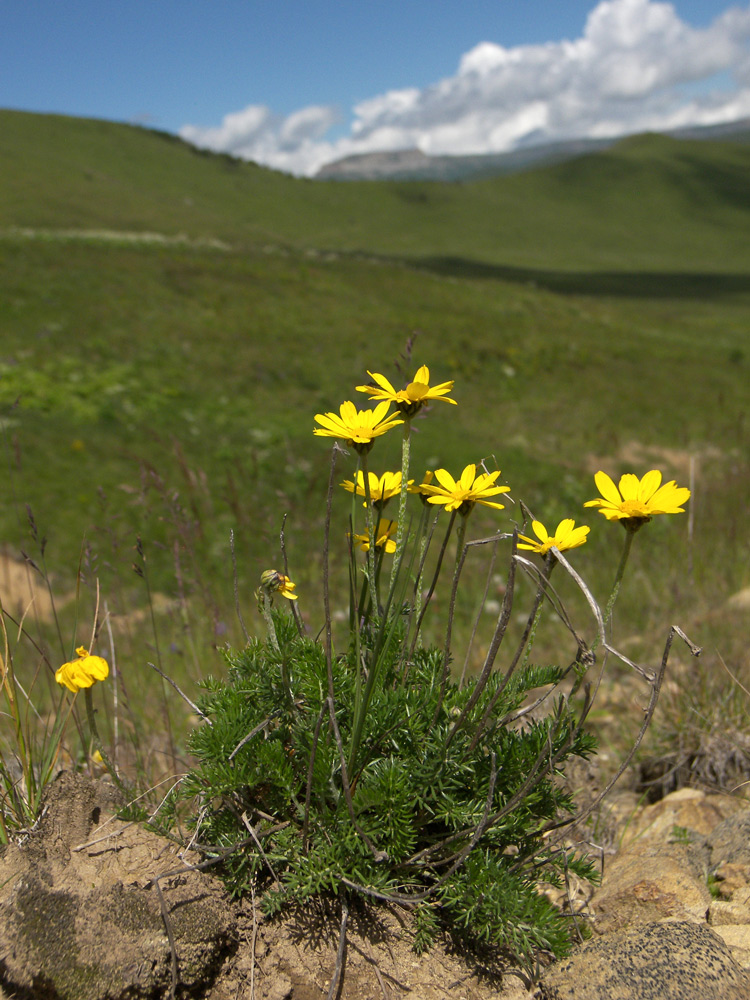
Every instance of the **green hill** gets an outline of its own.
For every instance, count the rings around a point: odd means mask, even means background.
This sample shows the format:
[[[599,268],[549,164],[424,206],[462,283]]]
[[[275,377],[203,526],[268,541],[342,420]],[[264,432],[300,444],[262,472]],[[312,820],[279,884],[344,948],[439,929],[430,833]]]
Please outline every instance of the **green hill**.
[[[155,587],[173,589],[176,552],[196,588],[232,618],[226,539],[235,528],[241,587],[250,594],[258,571],[277,560],[279,519],[288,510],[288,535],[302,589],[320,585],[319,545],[330,449],[311,434],[315,412],[337,408],[370,369],[391,374],[406,339],[418,333],[410,367],[427,362],[439,380],[455,378],[458,407],[438,407],[420,427],[417,463],[458,469],[485,456],[544,520],[585,515],[581,503],[592,495],[591,472],[601,466],[617,472],[655,465],[684,483],[693,457],[699,499],[691,534],[694,576],[685,576],[684,522],[655,527],[665,556],[654,572],[654,604],[632,626],[639,629],[698,590],[715,600],[749,582],[736,538],[743,532],[747,488],[747,382],[750,276],[750,144],[640,137],[563,164],[469,184],[309,181],[197,150],[166,134],[113,123],[5,111],[0,114],[0,399],[7,487],[0,513],[0,540],[34,551],[24,505],[30,504],[52,566],[74,573],[86,532],[90,563],[108,587],[119,571],[129,577],[134,533],[149,541]],[[612,536],[599,531],[586,550],[609,552]],[[496,523],[477,514],[476,531]],[[385,444],[377,461],[394,461]]]
[[[610,150],[515,175],[466,184],[423,182],[354,182],[346,184],[296,179],[225,156],[198,151],[171,135],[108,122],[0,111],[0,227],[103,228],[225,240],[238,249],[267,245],[383,255],[445,265],[446,259],[542,270],[745,273],[750,259],[750,143],[681,140],[652,135],[626,140]]]

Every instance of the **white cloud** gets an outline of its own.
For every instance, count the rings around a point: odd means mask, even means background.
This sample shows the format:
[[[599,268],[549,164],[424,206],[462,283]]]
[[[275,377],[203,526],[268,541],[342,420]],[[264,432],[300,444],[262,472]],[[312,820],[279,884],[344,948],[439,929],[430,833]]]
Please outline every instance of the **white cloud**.
[[[750,6],[729,8],[706,28],[697,29],[680,20],[672,4],[653,0],[603,0],[592,9],[580,39],[508,48],[485,40],[461,57],[456,74],[421,90],[413,88],[387,92],[355,105],[349,134],[332,142],[325,137],[340,115],[331,107],[309,106],[283,119],[260,105],[226,115],[218,128],[202,128],[187,124],[181,131],[182,137],[199,146],[225,151],[289,172],[312,175],[325,163],[350,154],[416,147],[429,154],[502,153],[526,142],[536,143],[581,137],[604,137],[697,124],[710,124],[750,115]],[[732,85],[711,92],[709,83],[716,74],[728,74]]]

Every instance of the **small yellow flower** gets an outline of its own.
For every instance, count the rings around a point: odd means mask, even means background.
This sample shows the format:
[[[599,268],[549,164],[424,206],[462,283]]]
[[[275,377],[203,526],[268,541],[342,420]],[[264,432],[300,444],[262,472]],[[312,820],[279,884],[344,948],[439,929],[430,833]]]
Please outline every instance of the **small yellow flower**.
[[[296,586],[289,577],[274,570],[266,570],[261,575],[261,588],[270,595],[278,592],[281,596],[291,600],[298,600],[297,595],[294,593]]]
[[[417,371],[412,382],[408,383],[405,389],[397,390],[387,378],[381,374],[368,371],[368,374],[378,385],[361,385],[356,387],[357,391],[365,392],[374,399],[392,402],[403,415],[411,417],[424,405],[431,400],[439,400],[455,405],[456,401],[447,397],[453,386],[453,380],[430,387],[430,374],[428,366],[422,366]]]
[[[400,495],[402,479],[402,472],[385,472],[380,478],[373,472],[368,472],[368,479],[371,503],[378,509],[382,509],[389,500]],[[363,472],[359,470],[354,481],[344,481],[341,485],[348,491],[354,493],[355,489],[358,496],[366,496]],[[410,484],[414,481],[409,479]]]
[[[586,526],[580,526],[576,528],[574,519],[564,519],[558,525],[553,535],[551,537],[544,525],[536,520],[532,521],[532,528],[538,540],[523,535],[519,535],[518,549],[533,551],[545,556],[553,546],[561,552],[581,546],[586,542],[590,528]]]
[[[410,481],[407,488],[408,492],[418,494],[423,505],[427,503],[428,495],[426,488],[430,486],[434,479],[434,472],[429,470],[424,473],[422,483],[418,485],[413,485],[413,481]]]
[[[396,549],[396,540],[392,537],[396,534],[398,522],[382,518],[378,522],[377,528],[375,532],[375,542],[376,548],[384,548],[387,553],[392,554]],[[352,537],[361,550],[366,552],[370,549],[369,536],[366,532],[365,534],[356,534]]]
[[[510,487],[493,485],[500,474],[500,470],[492,473],[481,473],[477,476],[475,464],[469,464],[464,469],[458,482],[444,469],[435,470],[435,477],[440,485],[425,485],[421,487],[423,493],[427,494],[427,502],[433,504],[443,504],[447,511],[457,511],[462,514],[468,514],[476,503],[504,510],[504,505],[487,499],[489,497],[508,492]]]
[[[55,672],[55,679],[57,683],[68,688],[74,694],[82,689],[91,687],[97,681],[105,680],[108,675],[109,667],[106,660],[98,656],[93,656],[83,647],[77,647],[76,652],[79,659],[64,664]]]
[[[651,470],[640,479],[632,473],[624,474],[619,481],[619,489],[607,474],[602,471],[596,472],[595,481],[602,497],[584,503],[584,507],[598,507],[603,515],[609,520],[620,520],[626,528],[634,530],[650,520],[653,515],[685,512],[683,506],[691,495],[689,489],[677,486],[674,480],[662,485],[662,473],[657,470]]]
[[[353,447],[360,453],[367,453],[372,446],[375,438],[384,434],[393,427],[404,422],[394,414],[388,414],[390,404],[387,400],[370,410],[358,410],[351,401],[346,401],[340,405],[340,415],[333,413],[317,414],[314,419],[322,426],[313,430],[314,435],[344,438],[347,444]]]

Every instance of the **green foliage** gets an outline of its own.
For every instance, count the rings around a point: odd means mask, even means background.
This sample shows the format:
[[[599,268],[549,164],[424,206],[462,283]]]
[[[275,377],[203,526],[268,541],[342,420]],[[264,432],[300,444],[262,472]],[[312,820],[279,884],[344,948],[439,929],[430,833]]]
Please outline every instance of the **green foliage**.
[[[318,581],[319,506],[310,502],[311,491],[326,477],[325,461],[309,448],[309,414],[328,406],[346,371],[364,372],[379,358],[395,357],[414,330],[436,366],[456,379],[458,411],[451,426],[420,426],[425,456],[450,469],[490,425],[503,430],[494,456],[516,490],[549,498],[541,519],[566,516],[588,497],[579,475],[600,459],[613,474],[658,466],[682,481],[694,455],[699,495],[691,537],[691,574],[686,573],[681,525],[663,526],[662,558],[648,561],[654,599],[620,604],[620,619],[632,634],[647,634],[664,620],[713,609],[750,582],[741,554],[748,478],[746,405],[748,316],[747,147],[736,143],[689,143],[649,136],[571,163],[468,185],[309,182],[194,149],[171,136],[114,123],[0,111],[3,184],[0,188],[0,420],[6,469],[19,502],[0,508],[0,537],[16,549],[28,547],[22,505],[29,503],[49,539],[53,574],[68,574],[79,558],[83,533],[98,554],[102,591],[127,591],[117,612],[124,615],[143,599],[127,585],[134,534],[148,540],[153,590],[175,593],[174,551],[193,566],[194,590],[224,625],[234,620],[226,539],[234,528],[241,590],[275,547],[281,515],[288,511],[289,539],[306,567],[300,585]],[[145,231],[166,234],[174,243],[127,239]],[[608,565],[607,542],[593,539],[599,564]]]
[[[739,142],[704,142],[645,136],[629,139],[608,150],[560,164],[467,184],[423,182],[315,182],[291,177],[228,157],[198,150],[166,133],[109,122],[0,110],[4,182],[0,191],[0,226],[53,229],[106,230],[228,241],[234,246],[376,254],[415,261],[431,270],[460,277],[531,282],[567,293],[593,286],[609,294],[633,284],[647,294],[663,295],[666,287],[685,290],[693,281],[694,262],[699,259],[716,278],[709,287],[737,290],[750,251],[748,179],[750,144]]]
[[[322,644],[298,633],[293,617],[274,612],[273,621],[278,644],[253,640],[243,650],[229,652],[229,681],[221,688],[210,685],[200,704],[208,719],[191,737],[190,748],[200,762],[182,784],[183,793],[196,799],[197,839],[210,854],[238,847],[224,862],[225,877],[234,891],[241,894],[254,875],[266,887],[261,903],[268,915],[320,893],[338,896],[353,893],[417,903],[417,949],[428,948],[440,925],[472,942],[498,945],[528,965],[539,948],[562,953],[568,945],[568,923],[537,890],[538,883],[552,880],[570,864],[565,850],[547,850],[543,834],[574,807],[558,778],[567,759],[591,755],[595,745],[568,702],[559,701],[545,718],[511,726],[502,721],[522,704],[532,688],[556,683],[560,670],[527,668],[501,689],[501,677],[494,676],[461,724],[457,724],[476,687],[449,679],[442,689],[443,656],[438,650],[416,649],[406,683],[401,682],[404,660],[403,632],[382,665],[366,716],[359,756],[349,776],[350,804],[342,779],[342,762],[354,728],[355,678],[353,651],[332,661],[333,702],[341,745],[330,723],[326,658]],[[362,634],[371,654],[375,630]]]
[[[178,615],[160,617],[162,665],[183,686],[208,668],[221,673],[214,647],[234,619],[227,539],[235,529],[240,594],[276,548],[280,516],[289,511],[287,540],[298,556],[300,590],[318,591],[322,507],[310,497],[327,476],[326,461],[310,449],[310,414],[328,408],[345,371],[363,373],[379,358],[395,357],[414,330],[437,370],[456,379],[457,412],[451,426],[427,421],[418,430],[431,466],[461,467],[488,427],[501,429],[491,447],[515,491],[547,498],[536,514],[547,522],[572,513],[592,494],[580,484],[596,461],[614,474],[658,465],[683,482],[695,457],[696,502],[685,558],[685,521],[650,526],[659,546],[632,559],[640,585],[621,594],[617,618],[626,635],[652,637],[667,620],[698,620],[696,640],[709,647],[737,644],[732,663],[747,659],[746,629],[737,615],[716,622],[716,609],[749,583],[744,510],[750,482],[747,461],[748,148],[732,143],[689,143],[648,136],[566,165],[475,184],[315,184],[194,149],[168,135],[105,122],[0,111],[3,180],[0,190],[0,401],[8,501],[0,511],[0,538],[14,550],[29,547],[25,502],[47,535],[55,587],[79,563],[84,532],[87,581],[99,577],[113,613],[136,623],[119,641],[136,733],[184,707],[144,664],[143,643],[160,644],[140,615],[146,597],[131,569],[135,533],[146,538],[152,589],[180,600]],[[598,594],[611,582],[612,535],[591,533],[589,583]],[[695,706],[682,710],[663,738],[681,744]],[[716,680],[699,716],[706,718],[727,684]],[[344,574],[332,581],[332,600],[340,606],[348,584]],[[330,744],[320,744],[323,772],[332,769]],[[18,662],[27,691],[35,670]],[[536,646],[557,647],[541,627]],[[73,620],[72,603],[59,614]]]

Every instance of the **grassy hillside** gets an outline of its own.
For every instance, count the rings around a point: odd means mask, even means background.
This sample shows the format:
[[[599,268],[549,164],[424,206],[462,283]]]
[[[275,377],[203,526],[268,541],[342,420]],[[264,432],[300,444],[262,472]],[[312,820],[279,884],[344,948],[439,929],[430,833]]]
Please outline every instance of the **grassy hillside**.
[[[649,136],[627,140],[607,152],[583,156],[564,164],[469,184],[352,182],[345,185],[296,179],[224,156],[203,153],[166,134],[108,122],[0,111],[0,226],[121,229],[226,240],[237,248],[270,245],[398,256],[465,270],[473,262],[506,266],[503,277],[529,280],[526,271],[514,274],[512,267],[536,269],[542,282],[552,278],[547,270],[676,272],[745,275],[750,261],[750,144],[688,141]]]
[[[80,560],[89,584],[98,575],[114,609],[142,608],[144,582],[131,571],[136,533],[145,541],[152,589],[204,602],[211,641],[235,629],[228,537],[235,530],[240,588],[249,618],[258,572],[278,561],[278,531],[286,511],[289,554],[312,621],[319,622],[320,547],[329,447],[311,434],[314,413],[337,408],[370,369],[396,376],[395,363],[408,337],[418,333],[410,368],[427,361],[438,379],[455,378],[458,407],[435,407],[414,444],[417,465],[455,469],[485,457],[544,521],[584,515],[582,502],[594,495],[592,471],[644,471],[655,466],[686,484],[692,464],[696,491],[691,536],[685,518],[652,526],[658,557],[645,548],[634,555],[634,584],[619,606],[624,629],[637,633],[709,612],[750,581],[744,551],[747,517],[747,375],[750,327],[750,146],[644,137],[558,167],[467,185],[311,182],[197,151],[169,136],[111,123],[4,112],[0,114],[0,397],[6,489],[0,512],[0,538],[37,558],[45,535],[45,557],[60,581],[73,579]],[[608,587],[619,542],[602,520],[585,551],[597,586]],[[94,234],[83,240],[64,231],[152,232],[214,243],[135,243]],[[185,621],[178,619],[174,658],[182,662]],[[495,530],[497,518],[489,513],[475,520],[476,532]],[[24,505],[29,503],[39,532],[35,542]],[[377,462],[395,458],[386,440]]]

